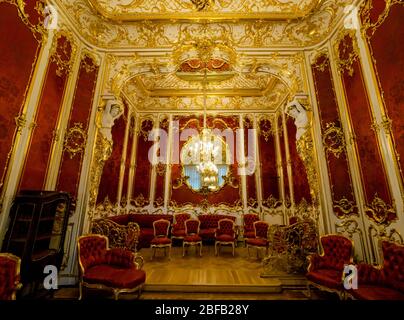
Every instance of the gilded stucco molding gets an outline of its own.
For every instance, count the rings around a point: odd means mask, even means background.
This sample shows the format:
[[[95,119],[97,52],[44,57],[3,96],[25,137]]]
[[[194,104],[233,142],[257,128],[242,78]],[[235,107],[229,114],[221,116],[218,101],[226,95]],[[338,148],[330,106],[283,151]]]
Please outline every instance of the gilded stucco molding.
[[[315,45],[324,39],[343,15],[345,6],[352,4],[352,0],[326,0],[321,2],[317,9],[303,19],[289,20],[271,20],[255,19],[251,21],[245,21],[238,19],[233,19],[228,22],[212,22],[208,24],[209,33],[218,35],[224,39],[228,39],[237,47],[253,48],[278,46],[289,47],[298,47]],[[169,48],[178,43],[188,34],[192,36],[200,34],[204,25],[194,21],[184,22],[178,20],[156,21],[145,20],[128,23],[112,23],[101,16],[88,4],[87,0],[56,0],[58,6],[66,11],[83,36],[89,43],[106,48],[128,47],[144,48],[148,47],[161,48]]]

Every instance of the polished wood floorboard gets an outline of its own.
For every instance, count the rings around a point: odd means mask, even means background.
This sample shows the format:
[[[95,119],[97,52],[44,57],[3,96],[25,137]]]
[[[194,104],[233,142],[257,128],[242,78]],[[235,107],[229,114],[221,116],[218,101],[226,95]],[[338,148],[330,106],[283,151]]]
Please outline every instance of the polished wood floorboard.
[[[257,259],[256,250],[251,250],[251,255],[249,258],[246,247],[237,247],[235,251],[235,256],[232,255],[231,247],[222,247],[219,255],[215,257],[214,246],[204,246],[202,251],[202,258],[198,254],[198,250],[192,247],[188,249],[188,253],[183,258],[182,253],[182,247],[173,247],[171,250],[171,259],[164,255],[164,250],[160,249],[156,252],[156,256],[152,260],[152,253],[151,249],[147,248],[140,250],[140,254],[144,257],[145,261],[144,269],[147,275],[145,291],[172,291],[207,292],[221,290],[224,292],[232,291],[245,292],[281,292],[281,283],[278,279],[263,278],[259,277],[262,271],[262,259]]]

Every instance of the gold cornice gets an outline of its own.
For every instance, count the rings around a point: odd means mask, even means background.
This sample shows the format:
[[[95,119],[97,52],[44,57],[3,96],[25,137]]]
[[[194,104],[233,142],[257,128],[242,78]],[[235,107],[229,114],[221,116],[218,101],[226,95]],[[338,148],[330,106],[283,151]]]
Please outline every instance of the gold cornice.
[[[105,19],[120,22],[124,22],[145,21],[149,20],[156,21],[170,21],[181,22],[188,21],[199,22],[203,21],[222,22],[231,22],[245,20],[269,20],[278,21],[303,19],[308,16],[321,4],[322,0],[313,0],[311,4],[304,9],[299,11],[295,9],[288,12],[281,11],[277,12],[254,12],[242,11],[238,12],[209,11],[204,11],[172,12],[144,13],[140,12],[112,13],[107,10],[95,0],[87,0],[90,6],[101,16]],[[127,8],[130,6],[121,6]]]

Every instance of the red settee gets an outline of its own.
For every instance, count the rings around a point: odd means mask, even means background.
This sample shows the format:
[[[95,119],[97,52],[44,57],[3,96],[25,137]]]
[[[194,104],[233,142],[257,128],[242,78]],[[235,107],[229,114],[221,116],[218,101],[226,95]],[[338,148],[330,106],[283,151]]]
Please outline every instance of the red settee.
[[[198,216],[198,218],[201,222],[200,227],[200,235],[202,238],[202,240],[209,240],[214,241],[215,239],[215,234],[217,227],[218,229],[218,224],[219,220],[224,219],[230,219],[234,221],[236,220],[236,217],[228,215],[212,214],[205,214]]]
[[[139,242],[137,248],[139,250],[145,247],[150,247],[150,242],[154,237],[153,222],[160,219],[164,219],[168,220],[172,225],[173,219],[173,215],[157,214],[126,214],[124,215],[120,215],[107,218],[118,224],[122,225],[126,225],[130,222],[134,222],[138,224],[140,228]]]
[[[349,290],[348,293],[354,298],[360,300],[404,300],[404,246],[388,241],[382,241],[382,248],[384,261],[382,266],[375,266],[362,263],[357,265],[358,283],[358,288]]]

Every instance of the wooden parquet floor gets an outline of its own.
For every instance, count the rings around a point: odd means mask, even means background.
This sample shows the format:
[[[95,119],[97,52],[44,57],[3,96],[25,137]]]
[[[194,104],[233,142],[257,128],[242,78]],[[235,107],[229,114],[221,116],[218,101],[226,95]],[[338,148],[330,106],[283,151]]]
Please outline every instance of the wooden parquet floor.
[[[144,269],[147,275],[145,288],[145,292],[156,291],[161,292],[165,291],[192,292],[282,292],[281,282],[273,278],[261,278],[262,266],[261,259],[257,259],[255,251],[251,249],[251,257],[248,256],[246,248],[242,247],[236,248],[234,258],[231,252],[231,247],[223,247],[219,255],[215,257],[214,246],[203,246],[202,258],[195,252],[195,248],[190,248],[184,258],[182,255],[182,247],[173,247],[171,251],[171,259],[164,255],[164,249],[158,250],[155,257],[151,260],[152,252],[149,248],[140,250],[140,254],[144,257],[145,261]]]

